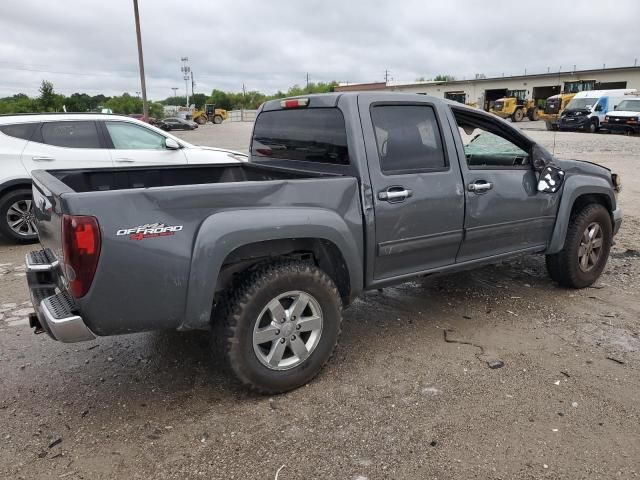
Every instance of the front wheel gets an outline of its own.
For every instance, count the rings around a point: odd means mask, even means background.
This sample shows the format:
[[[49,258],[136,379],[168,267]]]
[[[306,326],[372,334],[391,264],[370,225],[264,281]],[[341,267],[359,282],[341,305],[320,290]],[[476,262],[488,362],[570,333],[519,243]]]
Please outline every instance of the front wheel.
[[[528,117],[530,121],[537,121],[539,118],[539,113],[537,108],[531,108],[528,113]]]
[[[204,125],[207,121],[207,117],[205,116],[198,116],[195,121],[200,125]]]
[[[323,271],[311,264],[293,261],[285,261],[264,266],[247,274],[233,289],[216,310],[214,321],[214,346],[221,350],[227,365],[240,382],[252,390],[265,394],[281,393],[294,389],[307,383],[316,376],[332,355],[339,336],[342,316],[341,298],[333,281]]]
[[[522,121],[524,117],[524,113],[522,108],[518,108],[513,114],[512,117],[512,121],[514,122],[518,122]]]
[[[573,213],[570,220],[563,250],[558,253],[546,256],[546,264],[550,277],[562,286],[573,288],[582,288],[592,285],[600,276],[605,267],[608,258],[613,236],[611,219],[606,208],[599,204],[589,204],[577,212]]]
[[[218,115],[215,115],[214,118],[213,123],[216,124],[220,124],[224,121],[223,120],[222,116]]]
[[[38,237],[35,222],[33,207],[32,194],[31,190],[25,188],[12,191],[0,198],[0,232],[6,237],[16,242],[23,243],[28,243],[37,241]]]
[[[596,133],[599,129],[598,121],[595,119],[594,119],[590,121],[586,129],[590,133]]]

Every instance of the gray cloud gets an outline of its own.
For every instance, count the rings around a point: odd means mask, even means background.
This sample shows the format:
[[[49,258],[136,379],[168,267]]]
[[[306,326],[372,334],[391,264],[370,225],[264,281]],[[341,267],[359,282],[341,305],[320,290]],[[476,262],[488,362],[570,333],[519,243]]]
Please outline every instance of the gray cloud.
[[[640,16],[640,1],[617,1],[611,9],[599,1],[469,1],[432,2],[407,0],[384,1],[284,0],[259,1],[193,0],[186,2],[163,0],[139,0],[149,95],[153,98],[169,97],[173,86],[185,90],[180,71],[180,56],[188,56],[197,81],[196,91],[239,90],[244,82],[248,88],[270,92],[303,82],[308,71],[313,81],[381,81],[387,68],[395,81],[446,73],[462,78],[481,73],[491,76],[517,74],[563,69],[632,65],[639,52],[631,47],[637,44],[637,21]],[[21,92],[35,95],[42,79],[52,80],[57,91],[67,94],[77,92],[116,94],[139,91],[134,23],[131,0],[67,0],[54,2],[41,0],[4,0],[0,24],[0,96]]]

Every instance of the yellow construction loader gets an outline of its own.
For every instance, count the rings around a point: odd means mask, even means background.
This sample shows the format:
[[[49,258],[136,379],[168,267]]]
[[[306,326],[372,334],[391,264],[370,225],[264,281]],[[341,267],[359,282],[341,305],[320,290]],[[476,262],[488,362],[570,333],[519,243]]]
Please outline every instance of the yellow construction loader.
[[[563,111],[571,100],[577,93],[563,93],[549,97],[546,101],[544,109],[539,115],[540,120],[544,120],[547,130],[557,130],[560,117]]]
[[[199,110],[194,108],[191,115],[193,120],[200,125],[202,125],[210,121],[218,125],[229,118],[228,110],[217,108],[212,104],[206,104],[204,110]]]
[[[506,96],[495,101],[493,105],[490,109],[491,112],[504,119],[511,118],[513,122],[519,122],[526,116],[532,121],[538,120],[538,109],[534,101],[526,98],[527,90],[508,90]]]

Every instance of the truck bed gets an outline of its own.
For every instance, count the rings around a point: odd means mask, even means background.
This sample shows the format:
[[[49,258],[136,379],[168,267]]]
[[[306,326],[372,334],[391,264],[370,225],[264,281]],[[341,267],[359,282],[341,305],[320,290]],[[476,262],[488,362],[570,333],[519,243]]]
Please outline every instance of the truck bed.
[[[48,171],[48,173],[76,192],[86,192],[176,186],[275,180],[294,179],[337,176],[333,174],[287,169],[246,163],[234,164],[150,166],[127,168],[118,168],[59,170]]]
[[[90,290],[75,302],[87,325],[95,335],[106,335],[148,330],[208,328],[216,279],[226,257],[239,245],[252,241],[270,241],[284,236],[298,238],[324,236],[321,227],[326,226],[330,237],[348,238],[348,261],[358,263],[354,271],[362,271],[360,253],[363,243],[363,224],[358,181],[352,176],[242,163],[218,165],[152,166],[145,167],[39,171],[33,171],[34,204],[40,242],[52,261],[63,261],[62,223],[65,215],[96,217],[99,226],[101,241],[98,265]],[[132,233],[148,229],[168,230],[163,234]],[[118,298],[126,308],[115,308],[112,298]]]

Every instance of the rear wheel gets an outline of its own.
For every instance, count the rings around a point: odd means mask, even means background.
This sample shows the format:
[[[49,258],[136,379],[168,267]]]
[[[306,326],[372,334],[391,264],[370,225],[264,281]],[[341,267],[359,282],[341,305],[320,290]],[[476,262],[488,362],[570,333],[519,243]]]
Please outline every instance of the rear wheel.
[[[214,344],[223,354],[226,364],[241,383],[251,389],[264,394],[281,393],[304,385],[317,375],[334,351],[340,331],[342,305],[340,296],[333,281],[323,271],[311,264],[294,261],[286,261],[267,265],[245,275],[216,310],[214,321]]]
[[[215,115],[214,118],[213,123],[216,124],[220,124],[224,121],[223,120],[222,116],[218,115]]]
[[[528,113],[528,117],[530,121],[536,121],[539,119],[539,115],[538,110],[537,108],[532,108]]]
[[[518,122],[522,121],[524,117],[524,113],[522,108],[518,108],[513,114],[512,117],[512,121],[514,122]]]
[[[609,213],[603,205],[597,204],[588,204],[579,211],[573,213],[570,220],[563,250],[556,254],[546,255],[546,266],[551,278],[562,286],[574,288],[583,288],[593,284],[600,276],[607,262],[612,242],[612,226]]]
[[[32,194],[31,190],[25,188],[12,191],[4,195],[0,200],[0,232],[6,237],[14,241],[22,243],[27,243],[37,241],[38,237],[36,229],[33,208]]]

